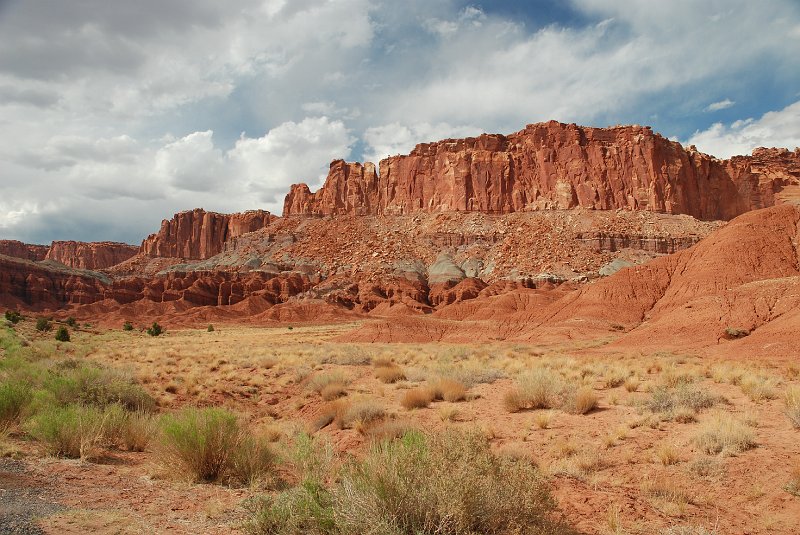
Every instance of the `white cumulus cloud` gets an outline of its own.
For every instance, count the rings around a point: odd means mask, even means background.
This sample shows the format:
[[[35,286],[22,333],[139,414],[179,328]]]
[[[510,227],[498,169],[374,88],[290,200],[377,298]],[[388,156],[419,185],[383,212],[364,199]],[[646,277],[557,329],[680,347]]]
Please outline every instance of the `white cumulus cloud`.
[[[720,158],[728,158],[732,156],[748,154],[758,147],[783,147],[792,150],[800,145],[800,100],[780,110],[768,112],[758,119],[750,118],[736,121],[729,125],[721,123],[716,123],[706,130],[695,132],[686,143],[696,145],[699,150],[713,155]]]

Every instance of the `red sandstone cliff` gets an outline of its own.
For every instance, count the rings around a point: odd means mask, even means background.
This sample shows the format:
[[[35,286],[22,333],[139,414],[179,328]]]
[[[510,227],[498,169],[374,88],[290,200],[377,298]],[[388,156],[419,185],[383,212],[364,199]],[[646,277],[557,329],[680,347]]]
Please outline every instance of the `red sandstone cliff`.
[[[33,261],[37,261],[44,260],[48,251],[48,247],[44,245],[27,244],[16,240],[0,240],[0,254],[12,257]]]
[[[206,212],[202,208],[178,213],[170,220],[163,220],[159,232],[151,235],[142,242],[139,252],[147,256],[179,258],[200,260],[219,254],[227,241],[238,236],[260,229],[268,225],[275,218],[268,211],[256,210],[232,214],[221,214],[213,212]]]
[[[648,127],[587,128],[552,122],[531,125],[510,136],[484,134],[480,137],[420,144],[408,155],[394,156],[380,161],[380,175],[376,175],[372,164],[348,164],[339,160],[332,163],[324,188],[312,194],[305,184],[294,185],[285,199],[283,215],[390,214],[448,211],[480,211],[502,213],[530,210],[574,208],[647,210],[675,214],[688,214],[703,220],[730,219],[749,210],[775,205],[777,193],[786,188],[800,188],[800,150],[758,149],[753,154],[722,161],[654,134]]]
[[[137,253],[138,248],[128,244],[116,242],[88,242],[66,241],[54,241],[47,252],[45,259],[56,261],[73,268],[94,270],[107,268],[129,259]]]

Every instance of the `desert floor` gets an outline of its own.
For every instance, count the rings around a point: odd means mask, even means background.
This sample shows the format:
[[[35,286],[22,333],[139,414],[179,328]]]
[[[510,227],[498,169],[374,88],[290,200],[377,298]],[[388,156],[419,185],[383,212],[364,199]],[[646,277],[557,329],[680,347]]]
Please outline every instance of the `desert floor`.
[[[272,328],[217,326],[215,330],[171,330],[157,338],[138,331],[76,329],[70,343],[55,343],[51,333],[39,333],[28,320],[15,327],[19,334],[57,359],[80,358],[132,375],[157,401],[159,414],[190,406],[223,406],[236,412],[252,429],[270,438],[277,453],[289,447],[298,433],[310,432],[329,442],[337,453],[359,455],[371,442],[408,428],[438,429],[450,426],[481,430],[497,453],[533,460],[547,476],[566,519],[583,534],[702,533],[738,534],[797,533],[800,522],[800,435],[788,415],[786,395],[800,386],[800,363],[752,361],[747,355],[731,354],[726,358],[671,352],[669,347],[658,353],[619,352],[607,347],[611,339],[555,345],[342,344],[330,339],[353,328],[353,324]],[[164,474],[162,459],[149,447],[143,452],[113,451],[89,462],[51,457],[22,431],[10,430],[0,440],[0,526],[17,533],[111,533],[239,533],[251,497],[271,490],[261,484],[238,488],[189,482]],[[561,392],[580,391],[598,401],[587,413],[555,403],[543,410],[509,406],[510,392],[532,382],[539,371],[559,383]],[[444,382],[463,386],[462,401],[433,401],[421,408],[405,408],[409,394]],[[366,421],[337,417],[354,405],[376,417]]]

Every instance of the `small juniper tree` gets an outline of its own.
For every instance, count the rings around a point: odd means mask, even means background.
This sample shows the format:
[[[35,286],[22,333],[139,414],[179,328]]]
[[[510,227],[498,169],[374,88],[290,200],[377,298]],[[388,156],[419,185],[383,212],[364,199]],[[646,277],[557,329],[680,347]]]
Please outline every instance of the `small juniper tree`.
[[[68,329],[64,326],[60,326],[57,330],[55,337],[56,340],[62,342],[70,342],[70,335]]]

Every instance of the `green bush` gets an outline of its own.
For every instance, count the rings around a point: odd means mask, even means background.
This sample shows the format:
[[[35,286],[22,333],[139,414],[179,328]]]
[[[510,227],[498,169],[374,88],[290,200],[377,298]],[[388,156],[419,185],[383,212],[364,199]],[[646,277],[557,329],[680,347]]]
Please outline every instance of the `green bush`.
[[[531,462],[493,454],[484,436],[476,432],[467,433],[453,430],[438,434],[407,433],[398,441],[388,441],[377,444],[360,460],[352,460],[331,480],[336,482],[327,489],[320,478],[305,479],[296,487],[272,497],[262,498],[252,509],[250,522],[246,527],[249,533],[291,535],[303,533],[349,535],[363,534],[400,535],[566,534],[575,532],[554,518],[556,504],[545,478]]]
[[[209,324],[207,328],[207,332],[214,332],[214,330],[215,330],[213,325]]]
[[[79,364],[73,368],[62,369],[48,375],[45,379],[43,384],[44,388],[52,393],[59,404],[80,403],[102,407],[117,404],[130,411],[140,410],[151,411],[155,409],[155,400],[139,385],[135,383],[132,379],[114,371],[87,364]]]
[[[223,409],[213,408],[203,409],[187,409],[175,414],[163,417],[159,447],[164,458],[170,466],[178,468],[180,474],[189,475],[192,480],[198,482],[209,482],[250,483],[268,474],[274,457],[265,442],[254,437],[241,427],[235,415]]]
[[[163,327],[158,324],[157,322],[153,322],[152,326],[147,329],[146,331],[148,335],[156,337],[157,336],[161,335],[164,331]]]
[[[127,322],[124,322],[123,327],[122,327],[124,331],[132,331],[134,328],[133,324],[129,321],[125,321]]]
[[[22,318],[21,314],[17,311],[7,310],[5,313],[5,319],[12,323],[13,324],[17,324]]]
[[[70,342],[70,335],[68,330],[65,326],[60,326],[57,330],[55,336],[55,340],[62,342]]]
[[[34,438],[43,443],[52,455],[89,460],[94,459],[105,444],[107,431],[106,427],[109,417],[107,410],[79,405],[69,405],[62,407],[52,407],[41,412],[33,417],[28,424],[28,431]]]
[[[71,316],[67,318],[65,322],[67,326],[74,328],[77,326],[77,322],[74,317]]]
[[[18,422],[26,406],[31,402],[32,396],[32,391],[30,385],[26,382],[10,379],[6,379],[0,386],[0,431],[7,429]]]
[[[50,322],[47,318],[38,318],[35,326],[36,330],[43,332],[52,330],[52,326]]]

